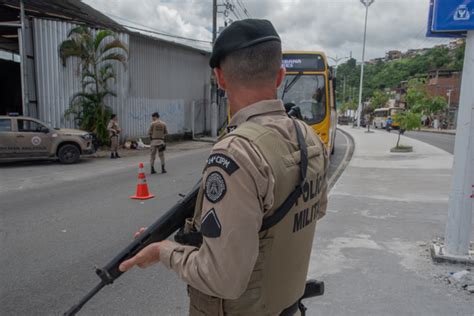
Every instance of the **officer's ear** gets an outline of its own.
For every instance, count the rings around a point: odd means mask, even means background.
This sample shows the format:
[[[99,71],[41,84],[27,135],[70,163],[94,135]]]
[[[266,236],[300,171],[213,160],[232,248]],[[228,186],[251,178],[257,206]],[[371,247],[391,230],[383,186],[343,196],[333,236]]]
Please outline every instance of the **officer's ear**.
[[[216,68],[213,69],[215,76],[216,77],[218,86],[223,90],[227,90],[227,84],[224,77],[223,72],[221,68],[216,67]]]
[[[286,74],[286,71],[285,67],[280,67],[277,77],[276,85],[278,89],[282,83],[284,78]]]

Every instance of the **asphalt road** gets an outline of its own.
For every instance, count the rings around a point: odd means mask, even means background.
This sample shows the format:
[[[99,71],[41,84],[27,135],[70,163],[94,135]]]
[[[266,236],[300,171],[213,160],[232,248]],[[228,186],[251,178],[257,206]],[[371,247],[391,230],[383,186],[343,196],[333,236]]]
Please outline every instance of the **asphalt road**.
[[[406,131],[405,136],[419,140],[432,145],[453,154],[454,152],[455,135],[447,134],[436,133],[426,132],[420,132],[412,131],[407,133]]]
[[[99,279],[94,272],[94,267],[104,265],[131,241],[131,237],[137,228],[148,225],[153,222],[178,200],[178,193],[188,191],[198,180],[210,147],[205,145],[204,148],[172,153],[167,158],[168,174],[148,177],[149,190],[157,197],[141,202],[127,198],[135,191],[137,162],[147,157],[129,157],[114,161],[107,159],[84,160],[80,165],[66,166],[48,162],[0,165],[0,237],[1,243],[0,268],[0,315],[59,315],[66,311],[98,283]],[[80,315],[186,315],[188,303],[185,286],[176,276],[160,264],[146,270],[134,269],[121,277],[112,285],[105,288],[83,308]],[[338,131],[335,154],[332,159],[330,176],[334,174],[345,155],[349,140]]]

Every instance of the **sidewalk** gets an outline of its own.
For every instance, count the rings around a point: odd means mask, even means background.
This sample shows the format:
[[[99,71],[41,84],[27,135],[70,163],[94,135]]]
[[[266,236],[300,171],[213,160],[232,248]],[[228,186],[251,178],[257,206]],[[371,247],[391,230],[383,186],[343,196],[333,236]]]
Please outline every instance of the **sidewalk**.
[[[419,130],[423,132],[436,133],[443,134],[456,135],[456,130],[454,129],[450,130],[452,129],[443,130],[441,129],[427,128],[422,128]]]
[[[346,126],[339,126],[354,138],[355,150],[351,162],[330,193],[327,215],[317,226],[315,243],[308,277],[323,280],[326,284],[325,296],[306,301],[309,315],[474,315],[474,295],[447,283],[447,273],[464,270],[467,266],[432,263],[428,246],[433,240],[443,237],[447,215],[448,199],[453,159],[451,154],[422,142],[402,136],[401,144],[414,146],[414,153],[389,153],[390,148],[396,144],[397,134],[383,131],[367,134],[364,129],[356,129]]]

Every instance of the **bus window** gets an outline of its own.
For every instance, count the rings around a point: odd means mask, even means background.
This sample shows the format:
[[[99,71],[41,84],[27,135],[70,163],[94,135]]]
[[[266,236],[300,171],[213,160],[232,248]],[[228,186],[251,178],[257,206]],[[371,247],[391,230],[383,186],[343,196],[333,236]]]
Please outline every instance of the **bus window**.
[[[278,93],[279,98],[282,98],[284,103],[291,103],[299,107],[304,121],[309,124],[317,124],[324,120],[326,116],[326,96],[325,77],[322,75],[288,75],[285,78],[285,82],[280,87]]]

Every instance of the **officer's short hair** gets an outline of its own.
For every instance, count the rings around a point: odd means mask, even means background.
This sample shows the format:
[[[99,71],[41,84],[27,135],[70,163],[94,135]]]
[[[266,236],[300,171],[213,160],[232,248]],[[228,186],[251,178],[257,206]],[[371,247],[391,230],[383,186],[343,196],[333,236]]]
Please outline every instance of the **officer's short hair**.
[[[116,116],[116,114],[111,114],[111,119],[114,119]]]
[[[160,116],[158,112],[154,112],[152,115],[152,117],[154,117],[159,118]]]
[[[220,66],[229,80],[240,83],[244,85],[254,84],[260,82],[268,82],[275,81],[282,64],[282,54],[281,43],[276,41],[270,41],[253,46],[237,50],[224,57]]]

